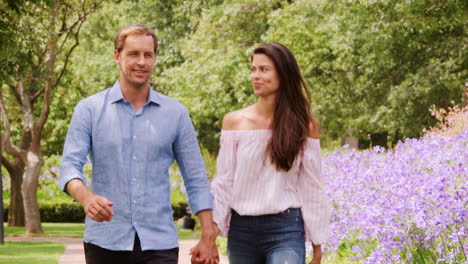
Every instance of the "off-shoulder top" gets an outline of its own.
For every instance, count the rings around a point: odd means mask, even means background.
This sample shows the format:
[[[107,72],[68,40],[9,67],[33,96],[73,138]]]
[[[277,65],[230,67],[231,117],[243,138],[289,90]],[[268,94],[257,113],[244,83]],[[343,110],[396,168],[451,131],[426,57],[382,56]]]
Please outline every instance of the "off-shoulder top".
[[[217,159],[217,173],[211,184],[211,190],[214,196],[213,213],[214,220],[221,232],[221,236],[227,236],[230,224],[231,208],[241,215],[259,215],[279,213],[289,208],[300,208],[303,216],[306,242],[310,241],[316,245],[326,242],[329,232],[329,220],[331,209],[329,199],[325,193],[321,173],[321,156],[319,139],[308,138],[303,154],[296,159],[292,167],[288,172],[280,171],[270,162],[269,158],[265,159],[265,148],[271,136],[271,130],[221,130],[221,147]]]

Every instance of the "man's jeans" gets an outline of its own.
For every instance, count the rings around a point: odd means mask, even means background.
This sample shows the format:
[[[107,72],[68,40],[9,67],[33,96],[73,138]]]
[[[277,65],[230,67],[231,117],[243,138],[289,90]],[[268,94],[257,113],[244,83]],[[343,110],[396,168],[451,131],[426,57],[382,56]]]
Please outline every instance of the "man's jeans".
[[[285,211],[279,214],[256,216],[241,216],[233,210],[228,237],[228,253],[230,264],[305,264],[305,252],[304,225],[300,209],[294,208]]]

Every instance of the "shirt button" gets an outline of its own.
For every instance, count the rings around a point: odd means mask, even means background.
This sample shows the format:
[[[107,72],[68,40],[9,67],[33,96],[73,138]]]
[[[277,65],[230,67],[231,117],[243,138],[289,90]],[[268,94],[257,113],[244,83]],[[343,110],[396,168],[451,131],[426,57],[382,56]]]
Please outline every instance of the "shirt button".
[[[136,200],[133,200],[133,203],[136,203]]]
[[[136,160],[137,159],[136,156],[133,156],[133,159]]]
[[[133,136],[134,139],[136,139],[136,136]]]
[[[136,178],[133,178],[133,181],[136,181]]]

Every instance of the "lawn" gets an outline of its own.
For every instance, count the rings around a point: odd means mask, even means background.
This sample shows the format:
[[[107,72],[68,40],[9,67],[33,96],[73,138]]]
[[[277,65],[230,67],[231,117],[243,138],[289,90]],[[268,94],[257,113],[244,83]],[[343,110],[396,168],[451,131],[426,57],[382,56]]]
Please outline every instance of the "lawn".
[[[5,236],[37,236],[60,237],[82,237],[84,232],[84,224],[80,223],[42,223],[42,225],[44,232],[43,234],[24,234],[24,227],[9,227],[4,223]]]
[[[63,253],[66,245],[62,243],[36,242],[7,242],[0,246],[0,264],[4,263],[13,264],[28,264],[32,263],[39,264],[56,264]],[[84,230],[84,223],[42,223],[44,234],[30,234],[26,235],[24,232],[24,227],[8,227],[6,223],[4,223],[4,228],[5,236],[36,236],[59,237],[82,237]],[[176,225],[178,232],[179,240],[198,240],[200,236],[199,232],[194,232],[191,230],[183,229],[182,230],[178,224]]]
[[[84,232],[84,223],[42,223],[42,225],[44,232],[43,234],[24,234],[24,227],[8,227],[6,223],[4,223],[5,236],[36,236],[59,237],[82,237]],[[181,229],[179,224],[176,224],[179,240],[199,240],[200,236],[199,232],[186,229]]]
[[[0,245],[0,263],[19,264],[28,264],[32,263],[39,264],[56,264],[63,253],[65,248],[65,243],[32,242],[7,242],[3,245]]]

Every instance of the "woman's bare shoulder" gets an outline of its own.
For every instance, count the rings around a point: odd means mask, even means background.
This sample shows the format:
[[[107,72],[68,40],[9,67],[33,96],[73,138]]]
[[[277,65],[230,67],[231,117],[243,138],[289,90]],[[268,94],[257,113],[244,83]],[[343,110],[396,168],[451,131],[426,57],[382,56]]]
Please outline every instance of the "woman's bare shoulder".
[[[312,118],[312,119],[309,123],[309,130],[308,137],[312,138],[317,139],[320,137],[320,125],[318,121],[316,119]]]
[[[222,129],[225,130],[238,130],[243,122],[245,118],[245,113],[247,108],[236,110],[228,113],[224,116],[222,124]]]

